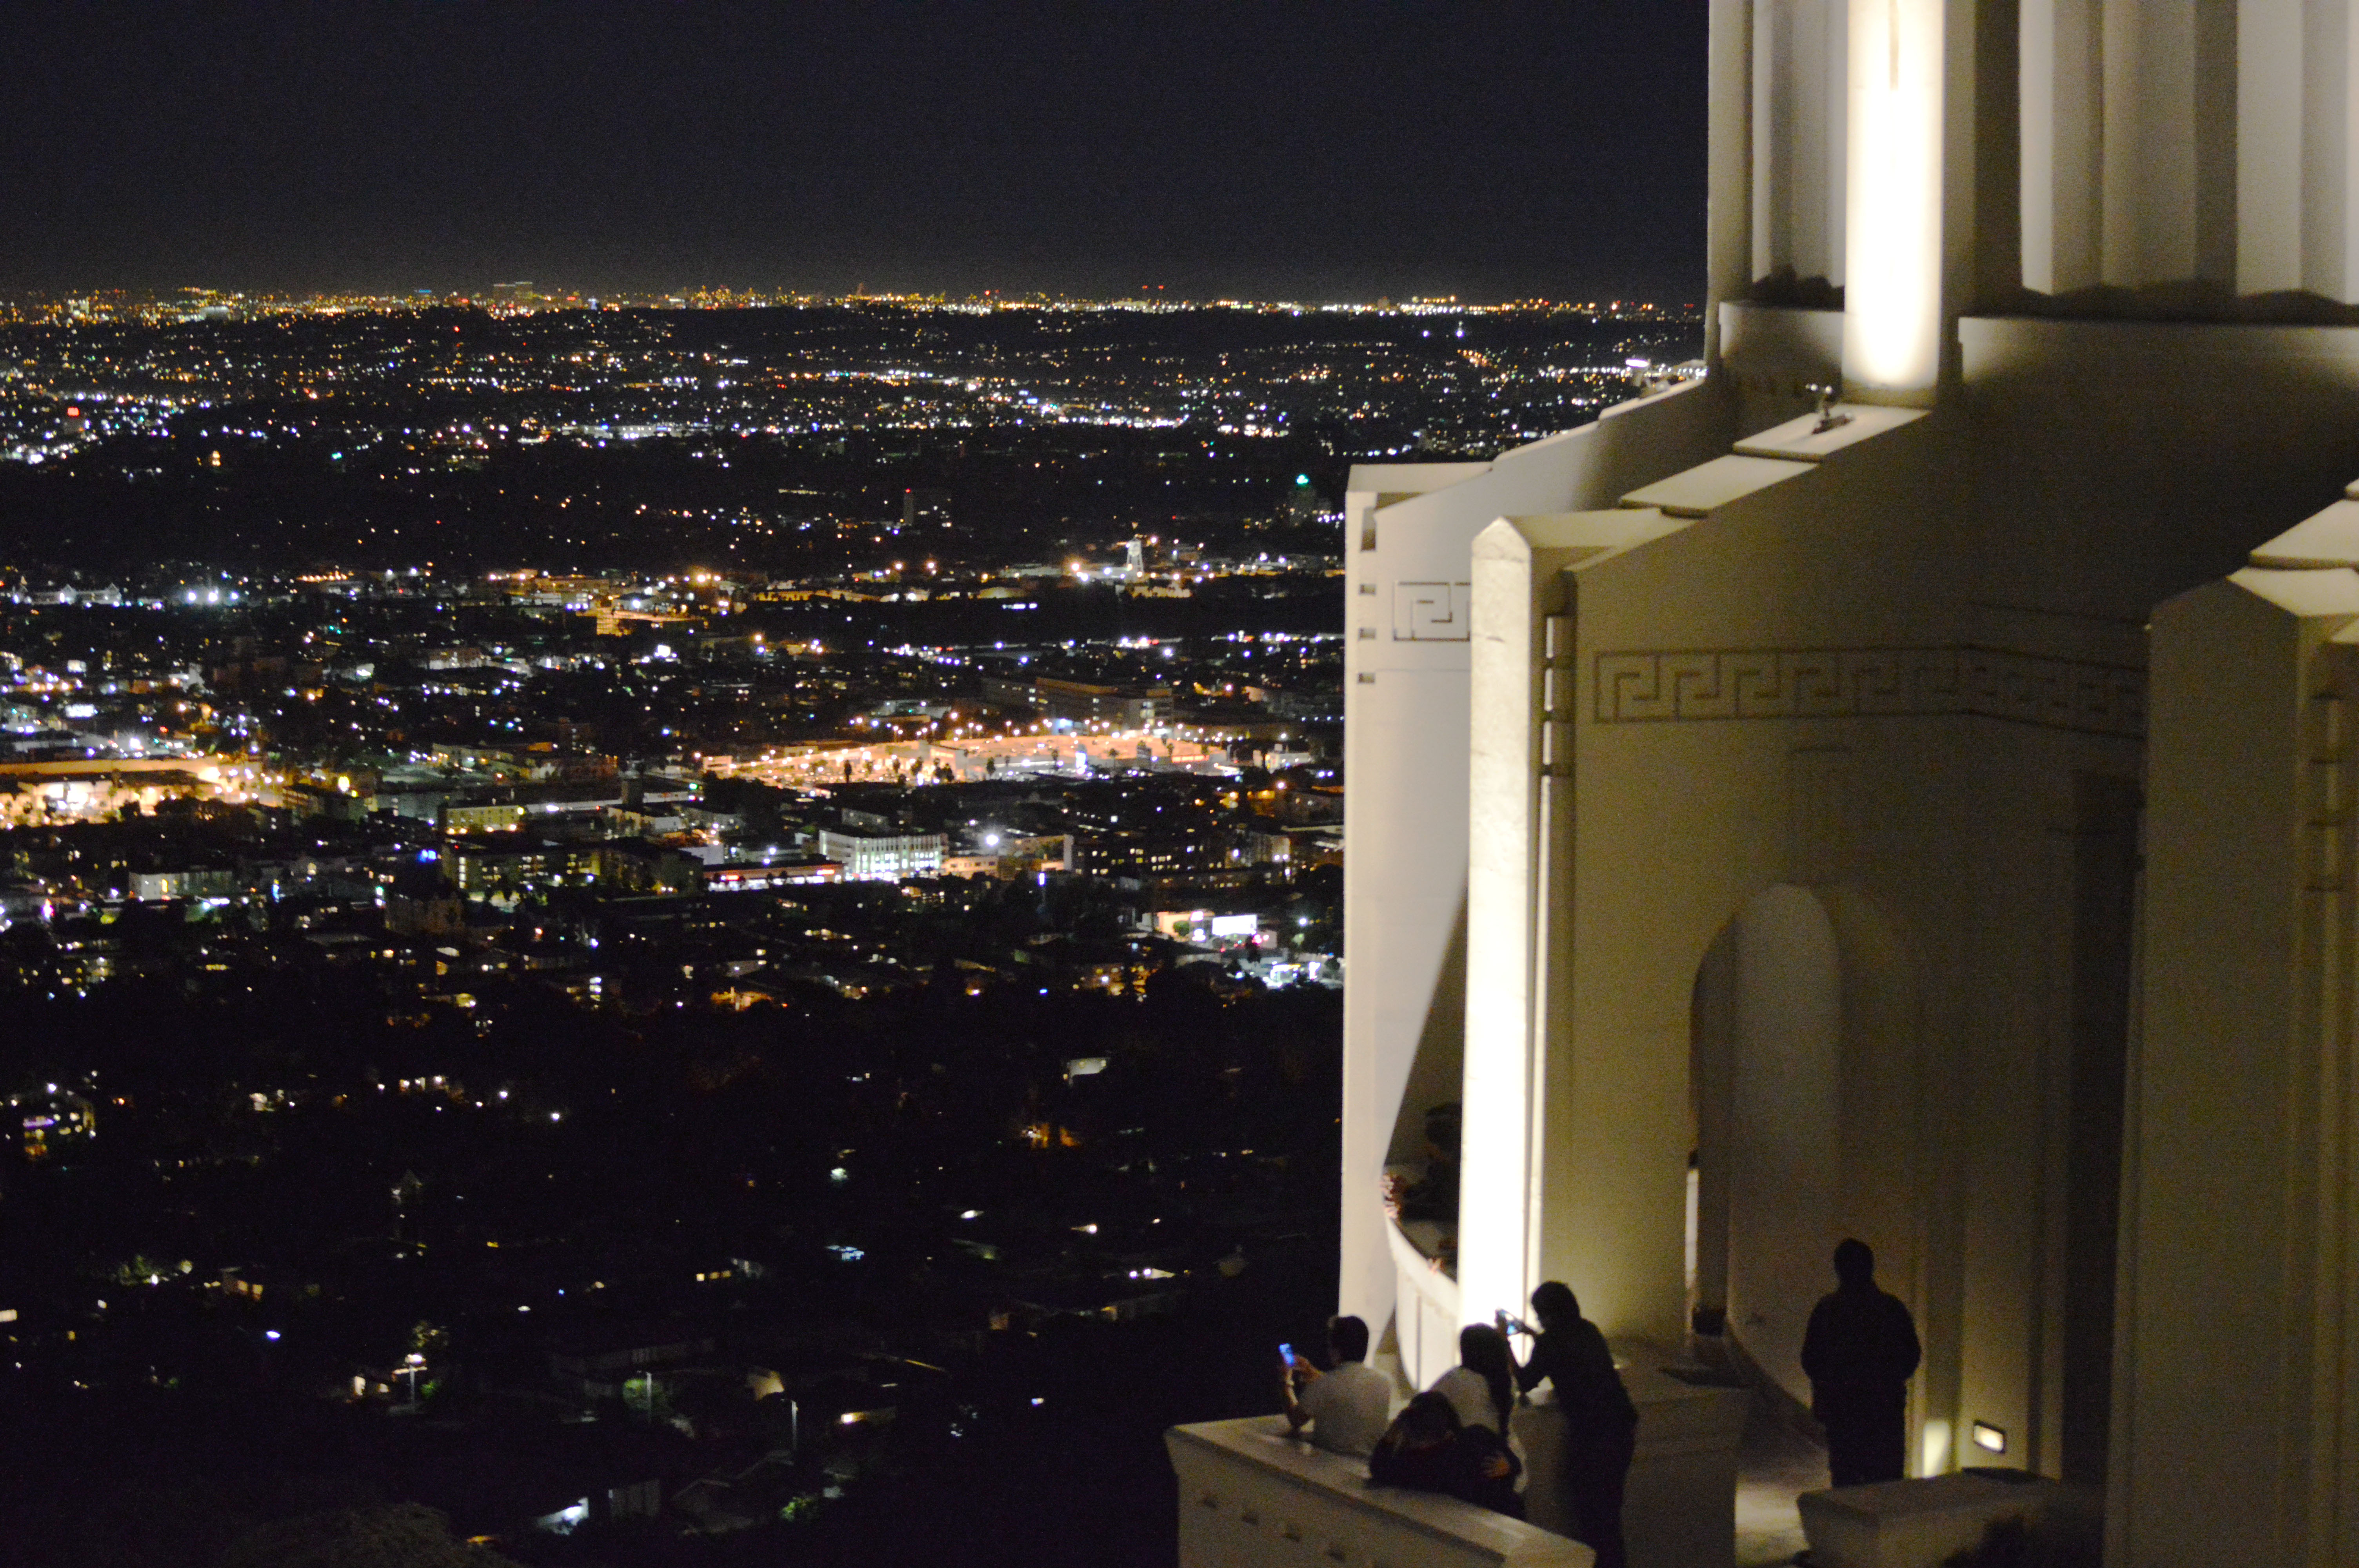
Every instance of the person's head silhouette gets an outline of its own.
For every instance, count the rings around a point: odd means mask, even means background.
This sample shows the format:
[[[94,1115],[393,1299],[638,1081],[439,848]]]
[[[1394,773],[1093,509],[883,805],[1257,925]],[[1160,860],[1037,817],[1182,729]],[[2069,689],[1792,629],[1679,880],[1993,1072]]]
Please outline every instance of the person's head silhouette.
[[[1872,1289],[1874,1282],[1875,1260],[1872,1248],[1856,1238],[1846,1238],[1838,1244],[1833,1253],[1833,1268],[1842,1287],[1847,1290]]]
[[[1388,1444],[1408,1451],[1421,1451],[1446,1444],[1461,1429],[1462,1423],[1448,1398],[1430,1390],[1413,1396],[1397,1418],[1386,1440]]]
[[[1514,1361],[1506,1337],[1493,1325],[1477,1324],[1462,1326],[1459,1341],[1462,1364],[1490,1379],[1512,1375]]]
[[[1536,1288],[1530,1299],[1533,1311],[1544,1329],[1567,1326],[1579,1320],[1581,1315],[1577,1299],[1569,1286],[1559,1281],[1549,1281]]]
[[[1328,1321],[1326,1331],[1331,1356],[1336,1365],[1364,1360],[1369,1335],[1365,1321],[1354,1315],[1337,1315]]]

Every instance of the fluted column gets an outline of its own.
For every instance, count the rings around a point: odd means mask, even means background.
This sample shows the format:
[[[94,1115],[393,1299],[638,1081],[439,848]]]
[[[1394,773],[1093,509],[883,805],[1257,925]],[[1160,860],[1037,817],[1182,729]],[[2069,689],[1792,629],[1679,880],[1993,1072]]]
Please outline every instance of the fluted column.
[[[2359,129],[2359,33],[2353,0],[2245,0],[2239,10],[2237,46],[2237,288],[2246,294],[2301,289],[2345,303],[2359,302],[2359,158],[2354,157],[2353,140]]]
[[[2024,287],[2045,293],[2060,294],[2095,286],[2101,277],[2103,57],[2101,39],[2102,0],[2022,0],[2019,16],[2022,264]]]
[[[1799,278],[1823,277],[1839,287],[1844,279],[1845,92],[1849,17],[1845,0],[1759,0],[1753,16],[1753,276],[1760,278],[1788,268]]]
[[[1746,297],[1752,280],[1752,162],[1750,96],[1752,79],[1753,0],[1711,0],[1709,14],[1707,223],[1706,246],[1708,304],[1705,318],[1706,359],[1717,364],[1719,354],[1719,306]]]
[[[2343,302],[2359,302],[2359,152],[2354,152],[2354,136],[2359,135],[2359,17],[2352,0],[2310,0],[2305,18],[2302,222],[2303,287]]]
[[[2103,282],[2130,287],[2201,279],[2229,285],[2235,275],[2236,184],[2237,17],[2234,7],[2210,0],[2104,0],[2103,10]]]

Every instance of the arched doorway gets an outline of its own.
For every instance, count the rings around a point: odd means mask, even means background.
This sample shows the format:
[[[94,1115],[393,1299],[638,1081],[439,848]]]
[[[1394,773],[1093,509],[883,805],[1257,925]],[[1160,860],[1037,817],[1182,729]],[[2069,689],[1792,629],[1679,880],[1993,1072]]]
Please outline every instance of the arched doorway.
[[[1907,1296],[1915,1272],[1918,1228],[1911,1156],[1915,1137],[1915,982],[1903,942],[1880,908],[1861,889],[1783,884],[1751,897],[1717,935],[1697,970],[1691,1010],[1691,1073],[1696,1137],[1691,1294],[1698,1328],[1718,1334],[1772,1386],[1799,1403],[1810,1398],[1799,1353],[1812,1304],[1832,1284],[1828,1260],[1837,1240],[1856,1234],[1876,1248],[1886,1285]]]

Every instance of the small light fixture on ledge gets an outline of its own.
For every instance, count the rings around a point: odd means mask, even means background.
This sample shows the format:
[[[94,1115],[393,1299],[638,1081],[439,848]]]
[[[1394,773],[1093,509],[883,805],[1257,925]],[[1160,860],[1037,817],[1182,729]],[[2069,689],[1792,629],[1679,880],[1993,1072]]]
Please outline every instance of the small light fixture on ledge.
[[[2004,1429],[1981,1421],[1972,1422],[1971,1433],[1972,1440],[1977,1446],[1994,1454],[2004,1454],[2007,1446],[2007,1435]]]
[[[1842,388],[1839,383],[1810,384],[1804,389],[1817,397],[1817,421],[1810,434],[1822,434],[1852,422],[1854,416],[1835,410],[1834,404],[1841,395]]]

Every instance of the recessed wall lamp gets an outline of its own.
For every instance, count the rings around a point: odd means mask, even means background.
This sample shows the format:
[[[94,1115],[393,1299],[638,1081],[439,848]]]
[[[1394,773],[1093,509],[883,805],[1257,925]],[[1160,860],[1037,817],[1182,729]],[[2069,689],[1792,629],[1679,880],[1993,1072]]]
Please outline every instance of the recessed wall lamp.
[[[1981,1421],[1974,1421],[1971,1427],[1971,1437],[1975,1445],[1994,1454],[2005,1454],[2007,1446],[2007,1434],[2004,1429]]]

